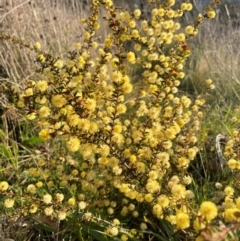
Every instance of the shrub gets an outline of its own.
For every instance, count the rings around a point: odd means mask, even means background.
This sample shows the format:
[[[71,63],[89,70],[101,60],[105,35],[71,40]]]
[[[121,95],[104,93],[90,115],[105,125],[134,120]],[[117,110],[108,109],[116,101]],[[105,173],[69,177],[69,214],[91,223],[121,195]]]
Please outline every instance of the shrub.
[[[51,152],[41,151],[41,145],[36,145],[35,155],[27,161],[20,163],[14,159],[2,163],[0,189],[2,197],[1,206],[7,216],[14,216],[16,220],[23,216],[33,218],[46,224],[46,220],[56,222],[56,226],[52,228],[58,235],[62,235],[60,231],[63,226],[65,238],[75,234],[75,240],[86,240],[94,237],[94,240],[186,240],[209,240],[217,235],[219,240],[238,227],[239,199],[233,187],[227,184],[224,190],[225,200],[210,200],[212,193],[216,194],[222,184],[203,186],[209,190],[200,191],[188,168],[199,150],[197,141],[201,128],[201,121],[204,114],[201,109],[205,102],[204,96],[199,96],[194,100],[184,93],[179,93],[178,89],[185,74],[183,69],[190,54],[189,41],[197,35],[199,27],[205,19],[215,17],[214,7],[219,2],[216,0],[206,8],[205,14],[199,14],[194,24],[181,28],[180,20],[186,11],[192,11],[192,4],[183,1],[177,8],[174,0],[168,0],[161,4],[156,1],[148,1],[152,7],[150,19],[144,19],[139,8],[131,12],[116,8],[111,0],[92,0],[90,18],[80,20],[85,26],[83,39],[66,58],[56,57],[43,51],[38,41],[32,46],[8,35],[2,35],[1,39],[13,42],[35,53],[38,66],[35,76],[17,91],[16,106],[32,124],[40,140],[47,142]],[[237,162],[234,153],[238,146],[229,141],[232,151],[230,151],[228,164],[231,169]],[[95,37],[102,30],[101,25],[108,26],[108,33],[102,44]],[[133,82],[131,74],[133,68],[140,70],[139,79]],[[100,11],[106,11],[103,25],[99,17]],[[215,88],[209,78],[206,83],[209,89]],[[126,42],[132,42],[133,49],[126,49]],[[220,220],[225,222],[226,226],[217,225]]]

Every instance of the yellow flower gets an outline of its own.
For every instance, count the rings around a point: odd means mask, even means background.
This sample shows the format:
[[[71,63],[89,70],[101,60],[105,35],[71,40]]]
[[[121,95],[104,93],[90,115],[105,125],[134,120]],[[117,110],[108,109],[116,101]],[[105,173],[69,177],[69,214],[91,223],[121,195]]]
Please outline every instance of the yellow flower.
[[[224,193],[228,196],[232,196],[234,193],[234,189],[232,187],[228,186],[224,189]]]
[[[197,152],[197,148],[189,148],[187,152],[188,157],[191,161],[192,160],[195,158]]]
[[[124,136],[122,134],[114,133],[114,135],[112,137],[112,141],[118,145],[122,145],[124,142]]]
[[[136,22],[134,20],[130,20],[128,23],[129,27],[131,28],[135,28],[136,26]]]
[[[162,207],[160,204],[155,204],[153,207],[153,214],[155,214],[158,218],[162,218],[163,214]]]
[[[159,192],[161,187],[160,187],[159,183],[155,180],[149,180],[146,185],[146,190],[150,193]]]
[[[41,48],[41,44],[38,42],[37,41],[34,45],[34,48],[38,50]]]
[[[163,148],[167,150],[171,148],[172,146],[172,141],[171,140],[167,140],[162,143]]]
[[[125,104],[119,104],[116,109],[118,115],[119,114],[124,114],[125,113],[127,109]]]
[[[192,183],[192,180],[191,176],[187,175],[183,177],[183,183],[186,185],[188,185]]]
[[[156,85],[150,85],[149,88],[149,92],[152,93],[156,92],[158,90],[158,86]]]
[[[189,27],[188,25],[185,29],[185,32],[186,34],[191,35],[193,34],[195,29],[194,28],[194,27],[189,25]]]
[[[201,236],[197,236],[195,240],[196,241],[204,241],[203,237]]]
[[[4,206],[7,208],[12,208],[14,206],[14,202],[16,202],[12,199],[9,198],[4,201]]]
[[[8,182],[4,181],[0,182],[0,191],[6,191],[9,187],[9,186]]]
[[[78,123],[78,128],[82,130],[83,132],[87,132],[90,131],[90,126],[91,128],[90,121],[87,119],[80,119]]]
[[[117,83],[122,81],[122,77],[123,77],[121,72],[116,70],[114,71],[113,72],[111,75],[113,81]]]
[[[91,35],[87,30],[84,34],[84,36],[85,40],[89,40],[91,36]]]
[[[236,221],[239,222],[240,220],[240,210],[237,208],[229,208],[225,210],[224,215],[225,221],[228,222]]]
[[[76,43],[75,46],[76,49],[79,50],[82,48],[82,44],[80,43]]]
[[[36,113],[34,112],[27,114],[26,117],[28,120],[32,120],[36,119]]]
[[[81,69],[83,69],[84,65],[85,65],[85,61],[83,57],[81,56],[78,57],[77,67]]]
[[[93,112],[95,110],[96,106],[96,100],[88,98],[87,98],[85,102],[85,107],[89,112]]]
[[[37,188],[36,187],[34,184],[29,184],[27,187],[27,192],[33,194],[35,193]]]
[[[41,92],[45,92],[47,90],[48,86],[48,85],[47,81],[43,80],[41,80],[37,82],[35,86],[35,88]]]
[[[179,167],[177,168],[184,168],[188,167],[190,160],[185,157],[180,157],[178,160],[177,166]]]
[[[236,202],[236,206],[239,210],[240,208],[240,197],[238,197],[237,199],[236,197],[235,204]]]
[[[134,16],[137,20],[141,15],[141,11],[139,9],[135,9],[134,12]]]
[[[106,0],[104,1],[105,5],[109,7],[113,5],[113,4],[112,0]]]
[[[186,11],[187,9],[187,3],[182,3],[180,8],[181,8],[182,11]]]
[[[128,207],[128,208],[130,211],[134,211],[135,209],[135,205],[132,203],[130,203]]]
[[[138,158],[134,155],[130,155],[129,159],[130,163],[135,163],[137,159]]]
[[[43,202],[46,204],[50,204],[52,201],[52,196],[49,194],[45,194],[43,197]]]
[[[165,152],[159,152],[157,155],[158,160],[164,163],[168,162],[170,158],[170,157],[169,153]]]
[[[189,227],[190,225],[190,220],[189,215],[185,213],[179,212],[176,216],[176,224],[177,228],[181,229],[185,229]]]
[[[120,175],[122,172],[122,168],[118,167],[120,166],[116,166],[112,168],[112,172],[116,175]]]
[[[47,100],[48,99],[44,96],[38,96],[35,98],[35,102],[39,104],[45,104]]]
[[[101,156],[107,157],[109,155],[110,151],[110,147],[108,145],[104,144],[103,144],[98,151]]]
[[[67,102],[67,100],[62,96],[64,95],[58,94],[57,95],[53,95],[51,99],[51,102],[54,107],[60,108],[66,104]]]
[[[46,163],[47,162],[43,159],[39,159],[37,162],[40,167],[41,165],[41,167],[45,165]]]
[[[25,106],[24,101],[19,100],[17,103],[17,107],[22,108]]]
[[[216,16],[216,12],[212,10],[210,11],[208,11],[207,16],[210,18],[214,18]]]
[[[78,208],[81,210],[85,209],[87,205],[87,203],[83,201],[80,201],[78,204]]]
[[[45,129],[43,129],[38,133],[40,134],[38,134],[41,139],[45,141],[45,140],[49,140],[51,137],[50,132],[49,134],[49,130]]]
[[[186,37],[184,33],[179,33],[181,34],[177,34],[174,36],[174,40],[176,41],[180,41],[181,42],[185,41]]]
[[[198,218],[196,218],[193,223],[193,227],[195,231],[199,231],[205,228],[207,226],[203,223],[205,222],[203,222]]]
[[[107,165],[109,163],[109,159],[107,157],[103,157],[98,159],[98,163],[100,163],[102,165]]]
[[[132,92],[133,87],[131,83],[126,82],[121,86],[121,90],[122,90],[124,94],[128,94]]]
[[[141,140],[143,136],[141,131],[137,130],[135,130],[134,132],[133,130],[132,137],[135,143],[139,143]]]
[[[140,229],[143,230],[147,230],[147,228],[148,228],[146,223],[144,222],[143,221],[140,225]]]
[[[66,218],[67,214],[65,211],[58,211],[57,213],[57,217],[59,221],[64,220]]]
[[[188,108],[189,107],[191,103],[191,99],[187,98],[189,97],[183,96],[181,98],[181,102],[185,108]],[[183,73],[182,71],[181,73]]]
[[[128,240],[128,236],[126,234],[122,234],[121,237],[121,241],[127,241]]]
[[[99,29],[100,25],[99,23],[95,22],[94,24],[94,28],[95,30]]]
[[[159,196],[157,200],[159,205],[162,205],[160,206],[164,208],[168,207],[170,201],[168,197],[167,196],[162,194],[162,195]]]
[[[76,202],[75,198],[69,198],[68,203],[68,205],[73,207],[74,205],[75,207]]]
[[[111,64],[113,68],[117,68],[117,67],[119,63],[119,58],[116,57],[112,58],[111,63]]]
[[[213,84],[212,84],[208,87],[212,90],[215,89],[215,85]]]
[[[36,187],[39,188],[41,188],[43,186],[43,182],[39,181],[36,183]]]
[[[212,85],[212,79],[207,79],[206,82],[206,84],[210,85],[211,83]]]
[[[56,193],[55,195],[55,199],[56,203],[61,203],[63,201],[64,197],[65,196],[61,193]]]
[[[43,63],[44,63],[46,59],[44,55],[43,54],[39,54],[38,56],[38,60]]]
[[[50,115],[51,111],[49,107],[45,106],[42,106],[39,110],[39,117],[42,118],[46,118]]]
[[[97,123],[95,122],[90,122],[90,127],[89,131],[92,135],[93,134],[99,131],[99,127]]]
[[[235,159],[231,158],[232,159],[228,160],[227,164],[228,166],[231,170],[236,169],[237,165],[237,161]]]
[[[31,88],[27,88],[25,91],[25,95],[28,96],[32,96],[33,94],[33,89]]]
[[[171,190],[172,195],[178,199],[185,198],[186,196],[186,190],[185,186],[184,186],[181,184],[177,184],[173,185],[173,186]]]
[[[136,58],[134,53],[132,52],[128,52],[126,57],[129,63],[134,64],[136,62]]]
[[[74,136],[70,136],[69,140],[66,142],[66,146],[69,151],[71,152],[75,152],[79,150],[80,148],[80,141],[78,137]]]
[[[159,114],[161,110],[160,108],[155,107],[151,107],[148,112],[147,114],[151,119],[155,119],[158,118]]]
[[[185,3],[187,4],[186,9],[186,11],[191,11],[193,7],[191,3]]]
[[[47,206],[44,210],[44,214],[47,216],[51,216],[53,214],[53,210],[54,211],[52,206],[48,207]]]
[[[145,173],[146,169],[145,171],[146,167],[145,164],[142,162],[137,162],[136,165],[136,171],[140,173]]]
[[[78,114],[73,114],[69,116],[68,115],[67,121],[70,127],[73,127],[78,125],[80,118]]]
[[[213,202],[209,201],[204,201],[200,206],[200,207],[199,211],[202,216],[206,218],[207,221],[211,221],[212,220],[218,215],[218,211],[217,207]]]
[[[232,208],[236,206],[233,200],[234,199],[230,197],[232,196],[226,196],[224,200],[224,207],[225,209],[230,208]]]
[[[109,34],[105,40],[104,43],[107,48],[110,48],[114,43],[114,38]]]
[[[110,235],[117,236],[119,232],[117,227],[111,227],[109,230]]]
[[[29,213],[31,213],[32,214],[37,212],[38,208],[39,207],[35,204],[32,204],[29,209]]]
[[[175,5],[175,0],[168,0],[167,3],[168,6],[172,6]]]
[[[146,194],[144,198],[146,202],[150,202],[149,203],[153,201],[153,197],[151,193],[147,193],[149,194]]]

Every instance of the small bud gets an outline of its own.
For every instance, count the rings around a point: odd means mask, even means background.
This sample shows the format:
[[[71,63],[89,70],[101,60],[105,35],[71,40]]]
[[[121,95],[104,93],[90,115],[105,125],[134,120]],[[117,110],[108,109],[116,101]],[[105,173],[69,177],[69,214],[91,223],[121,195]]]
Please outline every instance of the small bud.
[[[41,44],[38,42],[37,42],[34,44],[34,48],[38,50],[41,49]]]
[[[212,18],[211,19],[215,17],[216,16],[216,12],[212,10],[207,13],[208,18]]]

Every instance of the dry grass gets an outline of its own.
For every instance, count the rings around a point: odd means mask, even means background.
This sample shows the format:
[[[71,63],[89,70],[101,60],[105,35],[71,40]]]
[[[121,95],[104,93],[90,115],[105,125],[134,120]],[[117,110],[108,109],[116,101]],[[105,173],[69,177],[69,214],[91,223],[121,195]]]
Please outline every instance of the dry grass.
[[[4,11],[1,20],[1,32],[14,36],[22,40],[26,43],[32,44],[39,40],[45,50],[50,52],[57,56],[58,55],[62,56],[63,54],[68,52],[74,44],[80,40],[83,31],[83,27],[81,27],[79,22],[80,18],[86,17],[86,11],[82,5],[80,5],[75,8],[62,3],[62,1],[58,1],[58,5],[53,4],[52,1],[43,1],[39,0],[31,1],[15,0],[13,1],[9,1],[9,5],[3,7]],[[8,75],[13,78],[16,79],[26,78],[32,75],[34,70],[33,65],[34,65],[27,49],[20,49],[8,42],[0,43],[0,63],[5,69]]]
[[[223,5],[216,19],[204,23],[204,25],[200,28],[198,37],[192,42],[192,47],[194,50],[194,54],[190,59],[189,65],[187,70],[188,78],[187,77],[188,88],[197,92],[202,93],[206,92],[206,88],[204,82],[207,78],[212,78],[216,86],[215,99],[210,99],[222,107],[228,107],[231,103],[236,104],[240,101],[240,96],[239,92],[240,88],[240,71],[239,67],[240,61],[240,55],[238,50],[240,42],[240,29],[236,26],[240,24],[239,18],[235,15],[236,9],[240,9],[236,7],[235,12],[230,12],[229,17],[225,11],[227,5]],[[197,50],[193,47],[197,45]],[[229,11],[233,8],[228,7]]]

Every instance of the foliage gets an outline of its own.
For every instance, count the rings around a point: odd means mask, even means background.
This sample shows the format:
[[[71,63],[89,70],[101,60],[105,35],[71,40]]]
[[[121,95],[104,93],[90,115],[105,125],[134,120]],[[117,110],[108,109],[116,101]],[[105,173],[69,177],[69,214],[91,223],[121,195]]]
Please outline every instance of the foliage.
[[[36,154],[29,157],[28,161],[19,162],[16,148],[2,145],[0,150],[2,157],[0,177],[1,207],[6,216],[18,220],[23,217],[29,217],[40,223],[38,230],[52,232],[57,240],[68,235],[77,240],[221,240],[227,235],[233,236],[239,225],[240,199],[238,195],[239,159],[239,130],[233,130],[232,137],[228,140],[224,154],[228,161],[224,173],[232,172],[231,178],[223,174],[222,183],[214,184],[206,181],[203,186],[196,179],[188,167],[196,160],[199,149],[198,139],[202,137],[201,123],[204,116],[205,95],[200,95],[195,99],[177,90],[185,76],[184,68],[191,53],[188,42],[198,34],[198,29],[205,19],[214,18],[217,0],[208,6],[203,14],[198,15],[194,24],[182,28],[180,22],[185,12],[192,10],[192,4],[183,1],[178,7],[174,0],[160,1],[148,1],[152,9],[150,18],[144,18],[139,8],[132,12],[116,8],[111,0],[92,0],[90,18],[80,20],[85,26],[85,31],[81,42],[77,43],[74,50],[69,52],[66,58],[54,56],[43,51],[39,42],[31,46],[20,40],[8,35],[2,35],[0,38],[13,43],[36,54],[37,71],[34,77],[18,89],[14,89],[16,96],[15,104],[33,128],[32,135],[24,140]],[[108,27],[107,35],[102,43],[98,43],[98,33],[102,31],[102,20]],[[215,89],[211,79],[206,79],[207,90]],[[132,68],[139,71],[138,81],[133,81]],[[102,10],[105,14],[103,20],[98,19]],[[50,151],[46,151],[42,141],[46,142]],[[130,41],[134,49],[125,48]]]

